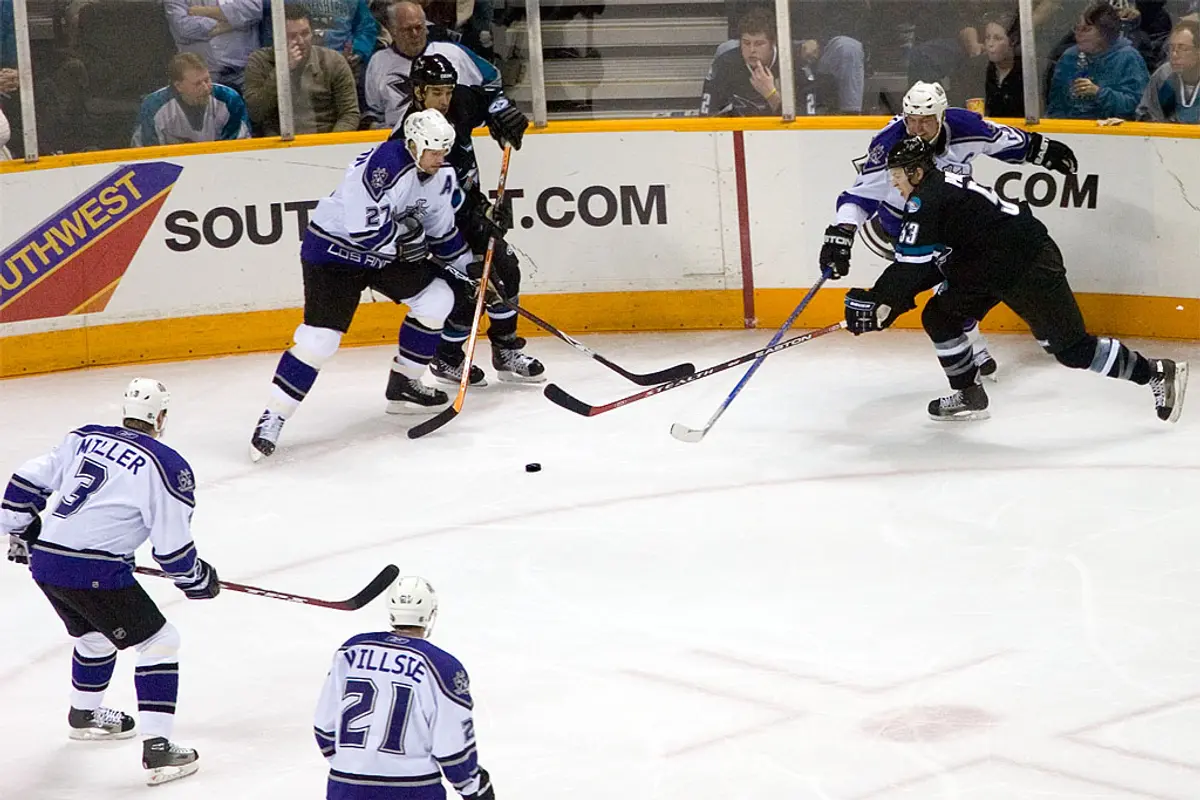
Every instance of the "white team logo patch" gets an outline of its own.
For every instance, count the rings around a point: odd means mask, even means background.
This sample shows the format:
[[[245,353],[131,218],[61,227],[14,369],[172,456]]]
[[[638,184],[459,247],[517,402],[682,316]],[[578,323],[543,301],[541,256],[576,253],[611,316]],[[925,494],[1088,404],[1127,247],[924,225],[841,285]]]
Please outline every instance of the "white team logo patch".
[[[382,167],[378,167],[371,172],[370,183],[372,187],[377,190],[382,190],[387,184],[389,173],[387,169]]]
[[[878,144],[871,148],[869,155],[869,161],[876,162],[882,162],[884,159],[886,154],[884,146],[882,144]]]
[[[467,674],[463,670],[459,670],[453,677],[454,689],[455,693],[461,695],[465,695],[469,693],[469,682]]]
[[[184,469],[179,472],[177,476],[177,484],[180,491],[187,492],[194,491],[195,487],[194,478],[190,470]]]
[[[425,217],[428,212],[428,200],[425,198],[418,198],[415,202],[406,207],[402,212],[395,215],[398,220],[405,217],[412,217],[419,220]]]

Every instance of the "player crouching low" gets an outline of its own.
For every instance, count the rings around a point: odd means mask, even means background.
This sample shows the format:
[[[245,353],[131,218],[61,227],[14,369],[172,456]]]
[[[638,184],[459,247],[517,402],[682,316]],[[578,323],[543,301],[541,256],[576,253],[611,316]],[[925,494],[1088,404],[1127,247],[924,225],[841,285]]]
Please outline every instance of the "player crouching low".
[[[895,251],[897,261],[886,269],[876,286],[885,281],[889,271],[907,264],[935,264],[946,277],[944,288],[929,300],[921,317],[954,393],[931,402],[927,411],[934,420],[971,420],[988,418],[988,396],[979,381],[979,369],[963,327],[964,320],[981,319],[996,305],[1003,302],[1028,324],[1039,343],[1063,365],[1151,387],[1159,419],[1175,423],[1182,412],[1189,364],[1165,359],[1148,359],[1114,338],[1089,335],[1067,279],[1061,253],[1044,225],[1034,218],[1027,203],[1014,204],[967,176],[944,172],[936,166],[931,145],[917,136],[901,140],[890,150],[887,161],[888,178],[906,201]],[[877,289],[850,289],[845,300],[847,326],[855,335],[888,327],[896,316]]]
[[[357,635],[346,641],[337,651],[319,699],[313,726],[317,744],[330,766],[326,800],[444,800],[443,775],[465,800],[495,800],[488,773],[478,764],[469,680],[466,670],[455,657],[427,641],[437,615],[438,599],[429,582],[419,577],[401,577],[391,588],[387,597],[391,630]]]
[[[68,722],[72,740],[127,739],[136,735],[133,717],[101,705],[114,670],[118,651],[132,647],[138,654],[134,675],[143,743],[142,758],[150,786],[194,774],[198,767],[198,752],[170,742],[178,692],[180,635],[138,583],[133,572],[134,551],[149,538],[155,559],[190,600],[216,598],[221,587],[215,569],[199,558],[189,530],[196,484],[190,466],[176,451],[159,441],[166,426],[169,395],[159,382],[139,377],[130,383],[123,398],[123,426],[88,425],[71,431],[54,450],[21,466],[8,483],[0,510],[0,530],[9,534],[8,560],[28,565],[34,579],[75,641],[71,668],[72,684]],[[43,527],[41,515],[54,492],[60,498]]]
[[[332,194],[320,200],[302,240],[301,259],[305,295],[304,320],[294,333],[295,345],[282,355],[274,375],[270,400],[252,435],[250,455],[256,461],[274,452],[284,421],[291,416],[311,389],[322,366],[334,355],[357,310],[363,289],[370,288],[410,309],[399,330],[398,353],[393,359],[385,393],[389,414],[442,410],[449,402],[445,392],[425,386],[421,380],[441,338],[443,325],[454,304],[454,294],[430,254],[466,275],[473,257],[455,224],[453,198],[458,191],[454,170],[443,162],[455,139],[455,131],[439,112],[431,110],[412,115],[405,121],[403,139],[390,139],[358,157],[347,170],[343,181]]]

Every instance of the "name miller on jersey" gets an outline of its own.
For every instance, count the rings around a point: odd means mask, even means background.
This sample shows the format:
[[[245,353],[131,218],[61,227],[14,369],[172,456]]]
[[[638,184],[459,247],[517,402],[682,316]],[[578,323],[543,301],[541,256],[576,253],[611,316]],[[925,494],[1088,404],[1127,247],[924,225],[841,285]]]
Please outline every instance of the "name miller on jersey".
[[[76,449],[76,455],[85,455],[98,456],[127,469],[136,475],[139,469],[150,462],[137,450],[118,441],[114,441],[105,437],[87,437],[82,440]],[[118,448],[121,452],[117,456]]]

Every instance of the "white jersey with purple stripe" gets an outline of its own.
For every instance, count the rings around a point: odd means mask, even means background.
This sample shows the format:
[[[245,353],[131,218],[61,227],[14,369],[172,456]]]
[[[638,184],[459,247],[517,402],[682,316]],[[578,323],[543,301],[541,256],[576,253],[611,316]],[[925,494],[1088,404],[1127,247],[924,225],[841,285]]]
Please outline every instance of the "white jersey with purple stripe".
[[[884,231],[894,239],[898,236],[904,207],[903,197],[889,182],[886,167],[887,156],[893,146],[908,135],[903,116],[897,116],[872,139],[866,156],[852,187],[838,197],[836,223],[860,226],[876,213]],[[1025,162],[1031,138],[1022,130],[990,122],[974,112],[959,108],[948,108],[945,113],[942,132],[939,136],[935,160],[938,167],[948,173],[971,176],[973,159],[980,154],[1011,163]]]
[[[459,660],[424,639],[411,638],[387,631],[357,635],[338,648],[317,706],[314,727],[317,744],[330,766],[327,797],[335,800],[368,797],[380,800],[440,800],[445,796],[442,776],[463,796],[479,792],[481,777],[477,760],[469,679]]]
[[[198,561],[189,526],[194,507],[195,476],[186,460],[170,447],[141,432],[118,426],[88,425],[70,432],[54,450],[21,466],[11,478],[0,506],[0,531],[22,533],[56,492],[58,496],[51,512],[44,517],[40,536],[31,548],[31,570],[36,581],[55,586],[82,589],[115,589],[134,585],[132,568],[135,550],[149,538],[156,561],[181,584],[189,581]]]
[[[453,167],[446,165],[430,176],[417,168],[403,140],[388,140],[356,158],[347,170],[342,182],[332,194],[320,200],[313,212],[301,246],[301,259],[314,264],[327,263],[369,269],[381,269],[396,259],[396,238],[403,227],[396,221],[406,217],[414,218],[423,225],[430,252],[443,262],[465,274],[472,255],[455,224],[455,208],[460,192]]]

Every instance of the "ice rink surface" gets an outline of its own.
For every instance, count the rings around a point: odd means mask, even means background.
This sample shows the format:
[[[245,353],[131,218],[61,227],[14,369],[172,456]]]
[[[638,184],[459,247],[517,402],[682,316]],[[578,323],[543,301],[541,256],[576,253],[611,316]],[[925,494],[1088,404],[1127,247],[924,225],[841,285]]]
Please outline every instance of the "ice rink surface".
[[[1035,800],[1195,799],[1200,796],[1200,394],[1175,427],[1156,420],[1150,390],[1059,367],[1026,336],[992,336],[1002,382],[990,389],[993,419],[973,424],[933,423],[923,409],[945,386],[928,342],[919,333],[891,332],[870,337],[828,336],[771,358],[703,444],[685,445],[667,435],[672,421],[700,426],[741,375],[741,369],[588,420],[548,404],[536,388],[495,384],[470,395],[462,417],[419,442],[404,437],[405,418],[382,413],[390,348],[345,349],[327,366],[270,460],[251,465],[246,442],[265,400],[277,354],[96,370],[0,381],[0,469],[5,475],[82,423],[116,423],[124,384],[139,373],[163,380],[173,395],[167,441],[192,462],[198,482],[194,530],[200,553],[229,580],[336,599],[353,594],[387,562],[431,579],[442,601],[434,641],[459,656],[471,673],[481,757],[502,800],[763,800]],[[0,563],[0,706],[8,733],[0,755],[0,799],[37,800],[320,798],[326,769],[311,735],[311,714],[333,652],[346,637],[386,626],[382,601],[352,614],[227,593],[212,601],[187,601],[168,581],[142,579],[183,635],[177,741],[201,751],[198,775],[156,790],[143,786],[137,741],[88,744],[65,737],[71,642],[23,568]],[[630,369],[648,371],[686,360],[703,367],[763,345],[770,331],[588,337],[589,344]],[[588,402],[603,403],[639,389],[550,338],[530,342],[554,381]],[[132,654],[122,654],[106,704],[133,712]],[[1197,346],[1157,341],[1144,352],[1200,360]]]

